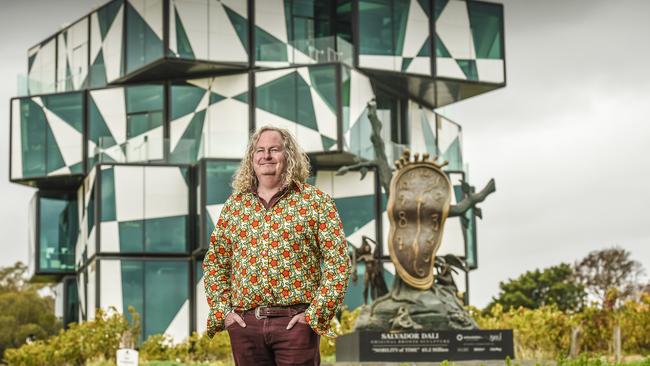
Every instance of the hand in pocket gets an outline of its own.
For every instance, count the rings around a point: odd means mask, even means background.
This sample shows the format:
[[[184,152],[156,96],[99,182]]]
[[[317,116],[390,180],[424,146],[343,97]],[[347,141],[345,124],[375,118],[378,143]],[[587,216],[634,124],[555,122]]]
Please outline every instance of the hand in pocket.
[[[224,324],[225,328],[229,328],[232,325],[236,323],[241,327],[245,329],[246,325],[244,321],[241,317],[240,315],[233,311],[229,313],[226,317],[224,321]]]
[[[308,324],[305,318],[305,314],[304,312],[294,315],[288,324],[286,329],[289,330],[297,323]]]

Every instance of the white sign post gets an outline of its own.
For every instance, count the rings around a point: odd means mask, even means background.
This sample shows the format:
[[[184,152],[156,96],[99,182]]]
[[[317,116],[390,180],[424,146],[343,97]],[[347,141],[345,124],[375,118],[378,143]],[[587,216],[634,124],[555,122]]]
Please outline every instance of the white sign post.
[[[117,362],[117,366],[138,366],[138,351],[131,349],[118,349],[116,358]]]

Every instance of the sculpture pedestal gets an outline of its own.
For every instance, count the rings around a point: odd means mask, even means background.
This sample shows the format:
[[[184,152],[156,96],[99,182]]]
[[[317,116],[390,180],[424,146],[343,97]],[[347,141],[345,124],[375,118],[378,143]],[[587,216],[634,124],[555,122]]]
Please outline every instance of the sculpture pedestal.
[[[394,331],[427,329],[446,330],[465,330],[478,329],[476,322],[471,318],[454,292],[454,288],[450,286],[442,286],[436,285],[427,290],[416,289],[403,282],[400,278],[396,277],[393,287],[389,293],[377,299],[370,305],[363,306],[355,326],[355,330],[362,331],[385,331],[390,330]]]
[[[507,357],[514,359],[513,335],[512,330],[449,330],[445,331],[403,331],[399,332],[381,331],[358,331],[338,337],[336,341],[336,362],[430,362],[472,360],[502,360]]]

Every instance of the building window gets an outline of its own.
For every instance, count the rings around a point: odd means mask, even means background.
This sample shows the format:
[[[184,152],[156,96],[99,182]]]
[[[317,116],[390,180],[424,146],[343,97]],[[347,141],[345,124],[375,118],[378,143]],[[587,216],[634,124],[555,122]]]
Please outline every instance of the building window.
[[[127,0],[127,39],[127,45],[126,49],[127,53],[126,72],[129,73],[163,57],[163,42],[152,27],[158,23],[159,27],[162,23],[162,0],[144,1],[146,6],[144,8],[145,14],[139,13]]]
[[[400,55],[402,52],[406,30],[410,1],[406,0],[359,0],[359,44],[360,54],[373,55]]]
[[[184,304],[189,298],[189,262],[176,260],[145,261],[131,260],[121,260],[122,293],[123,307],[125,311],[132,305],[138,313],[143,315],[142,323],[141,341],[154,334],[160,334],[165,332]],[[102,276],[111,274],[102,272]]]
[[[40,197],[39,244],[38,260],[40,272],[61,272],[74,271],[75,259],[75,244],[77,239],[78,231],[77,200],[73,198],[61,197]]]

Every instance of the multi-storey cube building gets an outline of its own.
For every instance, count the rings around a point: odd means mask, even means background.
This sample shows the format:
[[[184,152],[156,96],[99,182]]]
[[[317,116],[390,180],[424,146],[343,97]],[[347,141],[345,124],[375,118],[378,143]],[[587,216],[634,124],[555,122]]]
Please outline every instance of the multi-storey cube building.
[[[464,197],[459,182],[465,178],[461,147],[461,126],[435,113],[436,108],[505,86],[503,5],[469,0],[113,0],[28,50],[28,95],[11,99],[10,181],[39,188],[31,203],[30,269],[33,276],[60,281],[59,311],[67,321],[93,320],[95,308],[114,307],[123,313],[131,304],[142,316],[144,336],[164,332],[177,341],[205,328],[207,314],[200,264],[223,203],[231,192],[230,182],[251,132],[266,123],[291,129],[310,156],[313,174],[311,181],[335,198],[350,245],[359,246],[363,234],[375,240],[382,250],[388,283],[394,272],[386,247],[388,221],[385,212],[386,199],[372,170],[362,180],[359,171],[337,176],[335,170],[358,159],[374,159],[366,103],[375,100],[390,161],[405,148],[440,156],[455,186],[455,199]],[[439,254],[452,253],[465,257],[470,267],[476,268],[476,235],[474,218],[470,212],[465,220],[449,219]],[[361,304],[362,283],[352,284],[345,302],[350,308]],[[458,278],[462,289],[466,279]]]

